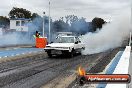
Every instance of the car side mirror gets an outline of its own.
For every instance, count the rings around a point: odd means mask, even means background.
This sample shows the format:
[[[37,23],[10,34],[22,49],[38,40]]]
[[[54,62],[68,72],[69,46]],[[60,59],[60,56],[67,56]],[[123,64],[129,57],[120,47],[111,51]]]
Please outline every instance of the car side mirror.
[[[75,44],[78,44],[78,41],[76,41]]]

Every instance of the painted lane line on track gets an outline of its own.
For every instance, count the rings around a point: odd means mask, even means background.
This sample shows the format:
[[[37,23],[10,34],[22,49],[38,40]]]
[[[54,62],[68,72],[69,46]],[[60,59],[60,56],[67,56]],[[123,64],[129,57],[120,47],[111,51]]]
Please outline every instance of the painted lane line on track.
[[[14,48],[14,49],[0,50],[0,56],[1,58],[5,57],[16,56],[21,55],[24,54],[22,55],[30,53],[35,53],[41,51],[42,51],[42,49],[32,48]]]

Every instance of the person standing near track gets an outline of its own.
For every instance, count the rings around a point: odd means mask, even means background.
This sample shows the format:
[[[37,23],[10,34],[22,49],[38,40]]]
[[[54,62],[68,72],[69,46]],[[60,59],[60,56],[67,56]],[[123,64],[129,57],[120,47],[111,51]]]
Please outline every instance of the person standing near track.
[[[37,30],[34,36],[33,34],[34,39],[35,38],[39,38],[40,36],[40,34]]]
[[[36,37],[39,38],[40,36],[40,34],[37,30],[36,32]]]

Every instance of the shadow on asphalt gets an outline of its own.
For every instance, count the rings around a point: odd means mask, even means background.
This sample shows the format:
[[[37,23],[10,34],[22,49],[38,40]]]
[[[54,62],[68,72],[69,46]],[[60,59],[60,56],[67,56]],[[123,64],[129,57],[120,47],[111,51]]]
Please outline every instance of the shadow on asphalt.
[[[67,56],[69,55],[55,55],[51,57],[48,58],[51,59],[69,59],[76,58],[76,57],[81,55],[82,54],[77,54],[72,57]]]

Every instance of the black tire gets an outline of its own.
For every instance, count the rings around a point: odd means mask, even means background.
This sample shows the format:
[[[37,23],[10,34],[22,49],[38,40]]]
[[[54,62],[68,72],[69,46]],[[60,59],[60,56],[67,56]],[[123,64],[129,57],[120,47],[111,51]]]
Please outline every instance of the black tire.
[[[82,47],[81,52],[80,50],[80,55],[84,55],[82,53],[83,50],[85,50],[85,47]]]
[[[51,52],[47,52],[49,58],[50,57],[51,59],[52,55]]]
[[[70,54],[69,52],[69,57],[72,58],[74,56],[72,51]]]
[[[82,50],[85,50],[85,47],[82,47]]]
[[[75,51],[73,49],[70,53],[69,51],[69,56],[70,58],[74,57]]]

